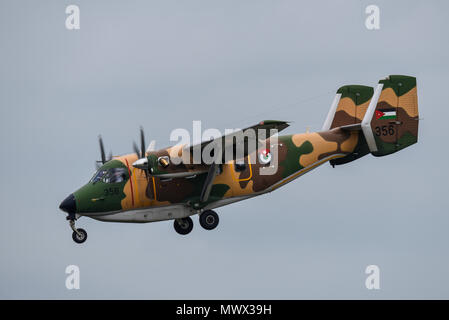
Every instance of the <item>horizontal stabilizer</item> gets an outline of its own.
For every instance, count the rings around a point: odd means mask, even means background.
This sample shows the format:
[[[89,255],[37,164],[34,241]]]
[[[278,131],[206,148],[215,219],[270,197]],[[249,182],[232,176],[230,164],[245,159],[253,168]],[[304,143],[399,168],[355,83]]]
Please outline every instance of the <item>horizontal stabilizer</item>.
[[[358,124],[354,124],[342,126],[340,127],[342,130],[349,131],[357,131],[362,130],[362,128],[361,123],[356,123]]]

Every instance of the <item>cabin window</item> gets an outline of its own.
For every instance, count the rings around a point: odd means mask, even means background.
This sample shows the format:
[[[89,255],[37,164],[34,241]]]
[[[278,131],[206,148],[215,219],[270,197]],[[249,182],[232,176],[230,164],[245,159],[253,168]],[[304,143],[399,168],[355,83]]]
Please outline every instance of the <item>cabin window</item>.
[[[246,164],[244,163],[237,163],[237,161],[234,165],[234,168],[236,172],[242,172],[246,170]]]
[[[118,183],[122,182],[127,179],[127,169],[125,168],[110,168],[112,169],[108,169],[106,174],[105,174],[103,178],[103,182],[108,183]]]

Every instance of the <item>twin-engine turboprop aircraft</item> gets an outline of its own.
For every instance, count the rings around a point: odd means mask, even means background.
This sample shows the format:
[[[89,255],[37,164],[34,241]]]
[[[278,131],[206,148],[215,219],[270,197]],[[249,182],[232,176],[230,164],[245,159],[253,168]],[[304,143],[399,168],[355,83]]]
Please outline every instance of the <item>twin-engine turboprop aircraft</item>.
[[[67,218],[73,231],[72,237],[75,242],[82,243],[87,239],[86,231],[75,227],[75,220],[84,215],[101,221],[142,223],[174,219],[174,228],[180,234],[188,234],[193,227],[192,215],[198,214],[200,225],[207,230],[215,229],[220,221],[215,208],[272,191],[328,161],[333,166],[348,163],[370,153],[375,156],[384,156],[396,152],[417,142],[419,121],[416,82],[414,77],[395,75],[379,81],[376,88],[357,85],[343,86],[338,90],[321,131],[317,132],[279,136],[275,133],[288,127],[288,123],[283,121],[263,121],[256,125],[239,131],[247,138],[239,143],[232,134],[189,147],[179,146],[156,150],[150,146],[146,151],[143,130],[141,130],[141,150],[134,144],[135,153],[106,159],[102,140],[100,136],[101,165],[88,183],[67,197],[60,205],[60,209],[68,213]],[[212,161],[191,161],[195,156],[195,150],[205,150],[212,146],[219,146],[210,153]],[[233,150],[231,158],[223,158],[223,151]],[[251,131],[257,133],[253,136],[245,134]],[[249,147],[251,141],[255,142],[255,147]]]

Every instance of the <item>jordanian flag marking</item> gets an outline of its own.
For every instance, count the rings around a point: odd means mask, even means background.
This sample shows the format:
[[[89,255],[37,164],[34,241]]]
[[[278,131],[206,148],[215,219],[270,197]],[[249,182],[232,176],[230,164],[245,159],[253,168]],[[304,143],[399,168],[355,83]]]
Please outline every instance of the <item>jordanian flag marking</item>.
[[[392,119],[396,119],[396,108],[390,108],[386,109],[379,109],[375,111],[376,119],[377,120]]]

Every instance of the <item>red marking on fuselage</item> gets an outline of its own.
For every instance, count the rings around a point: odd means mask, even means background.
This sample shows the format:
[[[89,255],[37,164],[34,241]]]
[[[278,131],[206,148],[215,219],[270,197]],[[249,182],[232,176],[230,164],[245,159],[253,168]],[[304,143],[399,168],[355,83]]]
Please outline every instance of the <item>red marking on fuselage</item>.
[[[131,192],[132,205],[134,208],[134,203],[133,186],[131,176],[131,172],[129,166],[128,160],[125,157],[126,164],[128,169],[129,175],[130,186]]]

